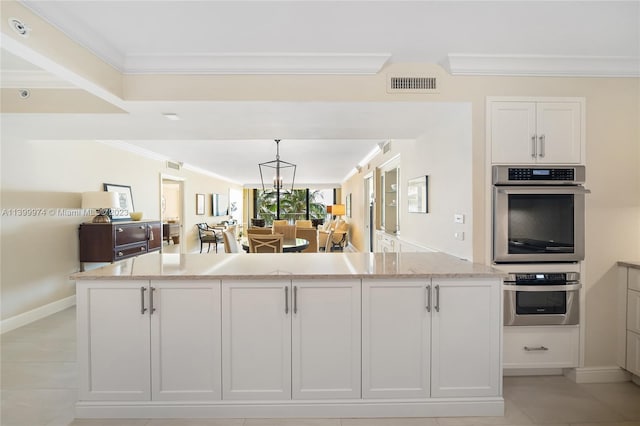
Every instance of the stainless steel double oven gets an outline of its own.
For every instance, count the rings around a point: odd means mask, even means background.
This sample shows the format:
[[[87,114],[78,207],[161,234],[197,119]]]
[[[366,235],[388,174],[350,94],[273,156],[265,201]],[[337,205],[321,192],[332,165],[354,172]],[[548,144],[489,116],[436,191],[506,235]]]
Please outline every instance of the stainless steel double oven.
[[[579,293],[581,286],[578,274],[574,272],[560,273],[547,273],[536,269],[542,264],[576,263],[584,259],[585,251],[585,196],[589,191],[584,188],[585,176],[585,166],[494,166],[492,170],[493,176],[493,261],[504,269],[508,269],[508,263],[531,264],[530,273],[511,274],[505,282],[505,325],[564,325],[579,324]]]

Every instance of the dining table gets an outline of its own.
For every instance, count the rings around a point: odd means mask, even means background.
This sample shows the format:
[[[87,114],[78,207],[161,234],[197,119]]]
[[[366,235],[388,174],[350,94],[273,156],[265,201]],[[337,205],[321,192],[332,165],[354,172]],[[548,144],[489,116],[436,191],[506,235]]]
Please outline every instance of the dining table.
[[[295,238],[295,240],[291,239],[285,240],[283,242],[283,253],[301,252],[309,246],[309,241],[305,239],[301,238]],[[241,242],[242,248],[247,252],[249,252],[249,244],[247,239],[243,239]]]

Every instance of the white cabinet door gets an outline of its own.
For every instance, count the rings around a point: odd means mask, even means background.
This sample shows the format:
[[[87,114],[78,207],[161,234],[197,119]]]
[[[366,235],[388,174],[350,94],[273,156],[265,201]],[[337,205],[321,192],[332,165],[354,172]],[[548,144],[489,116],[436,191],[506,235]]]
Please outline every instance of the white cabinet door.
[[[432,352],[431,397],[499,396],[501,376],[500,341],[501,322],[500,313],[501,281],[496,279],[433,279]]]
[[[152,400],[219,400],[221,396],[221,324],[220,281],[193,281],[152,281],[150,289],[151,302],[150,309],[151,326],[152,366]]]
[[[502,163],[512,164],[517,163],[536,163],[536,106],[535,102],[491,102],[491,121],[490,126],[491,134],[492,162],[497,164]]]
[[[490,118],[491,158],[493,164],[578,164],[584,161],[582,157],[583,144],[582,125],[582,108],[580,102],[544,102],[522,101],[492,101],[490,105]]]
[[[537,114],[538,162],[553,164],[572,164],[581,162],[581,110],[579,102],[542,102],[537,104]]]
[[[279,400],[291,398],[291,300],[290,281],[279,280],[275,281],[232,281],[222,282],[222,349],[223,399],[230,400]]]
[[[430,338],[431,316],[429,302],[429,280],[363,280],[362,299],[362,375],[362,398],[428,398],[430,393]]]
[[[626,370],[627,370],[636,375],[640,376],[640,334],[635,333],[631,331],[627,331],[627,357]]]
[[[627,329],[636,333],[640,334],[640,291],[628,290],[627,295]]]
[[[79,281],[77,285],[77,322],[78,334],[79,400],[100,400],[141,401],[150,399],[150,321],[148,312],[142,312],[143,308],[148,308],[148,281],[102,281],[86,282]]]
[[[360,280],[338,280],[332,281],[310,280],[308,281],[293,281],[292,322],[292,395],[294,399],[322,399],[361,398],[361,323],[360,300]]]

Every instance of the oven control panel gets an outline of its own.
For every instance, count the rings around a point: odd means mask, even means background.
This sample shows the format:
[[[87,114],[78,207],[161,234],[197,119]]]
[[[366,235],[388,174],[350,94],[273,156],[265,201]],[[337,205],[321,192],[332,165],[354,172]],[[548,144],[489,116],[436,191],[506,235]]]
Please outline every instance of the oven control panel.
[[[510,181],[519,180],[551,180],[555,181],[559,180],[564,181],[575,181],[575,169],[571,168],[558,169],[522,168],[509,168],[508,176]]]
[[[585,179],[585,166],[493,166],[493,183],[497,185],[503,185],[507,184],[518,185],[529,184],[572,185],[578,185],[584,183]]]

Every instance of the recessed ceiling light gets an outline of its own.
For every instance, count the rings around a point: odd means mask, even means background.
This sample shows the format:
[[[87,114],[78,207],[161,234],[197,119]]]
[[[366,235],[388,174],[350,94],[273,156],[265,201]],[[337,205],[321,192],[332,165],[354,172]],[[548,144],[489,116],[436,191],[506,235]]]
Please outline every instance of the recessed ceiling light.
[[[181,119],[176,113],[162,113],[163,116],[167,119],[173,121],[177,121]]]

